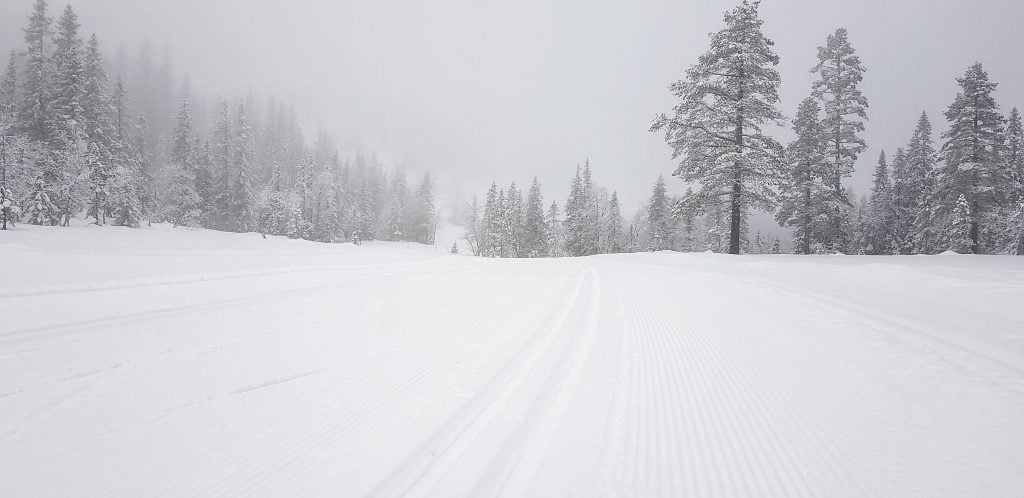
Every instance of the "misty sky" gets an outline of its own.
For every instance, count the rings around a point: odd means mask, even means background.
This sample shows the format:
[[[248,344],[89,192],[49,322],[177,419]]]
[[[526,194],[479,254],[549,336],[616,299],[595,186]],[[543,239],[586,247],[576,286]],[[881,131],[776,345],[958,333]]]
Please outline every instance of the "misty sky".
[[[546,194],[563,202],[574,166],[589,156],[599,183],[619,190],[628,214],[647,196],[654,179],[675,169],[661,136],[647,132],[652,116],[670,109],[674,101],[665,88],[707,48],[707,34],[722,27],[722,13],[737,2],[694,0],[620,2],[529,0],[498,2],[471,0],[398,1],[72,0],[86,33],[96,31],[109,56],[124,41],[133,53],[147,35],[157,48],[169,43],[177,71],[187,71],[195,89],[205,96],[253,94],[263,97],[275,96],[293,102],[310,135],[322,124],[346,151],[361,146],[412,170],[430,169],[442,178],[465,178],[466,194],[482,192],[491,180],[527,182],[535,174],[545,183]],[[908,140],[920,110],[927,110],[940,130],[945,126],[941,113],[957,93],[954,79],[979,59],[999,86],[997,96],[1004,111],[1024,104],[1024,3],[1019,0],[764,0],[765,30],[782,58],[782,110],[790,117],[810,89],[817,48],[836,27],[845,26],[868,70],[862,89],[870,101],[866,138],[871,149],[860,158],[853,186],[864,193],[880,147],[891,151]],[[32,0],[0,0],[0,49],[18,45]],[[51,0],[51,13],[56,17],[65,2]],[[682,182],[673,179],[669,187],[678,192]]]

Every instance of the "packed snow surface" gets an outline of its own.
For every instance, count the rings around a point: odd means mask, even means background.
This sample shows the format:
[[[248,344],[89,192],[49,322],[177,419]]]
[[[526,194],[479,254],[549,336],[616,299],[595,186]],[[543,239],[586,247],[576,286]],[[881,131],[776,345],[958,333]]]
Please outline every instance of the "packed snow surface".
[[[356,247],[157,226],[135,230],[81,226],[65,229],[21,226],[0,236],[0,496],[314,495],[347,496],[921,496],[1020,496],[1024,487],[1024,257],[806,257],[655,253],[544,260],[492,260],[447,254],[449,247],[375,243]]]

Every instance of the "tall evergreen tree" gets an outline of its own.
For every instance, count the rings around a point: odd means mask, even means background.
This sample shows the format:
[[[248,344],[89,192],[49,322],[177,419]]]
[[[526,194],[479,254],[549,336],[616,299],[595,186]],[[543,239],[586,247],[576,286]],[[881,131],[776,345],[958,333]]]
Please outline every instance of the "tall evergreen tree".
[[[897,150],[892,162],[891,191],[891,226],[890,230],[891,246],[891,253],[896,255],[905,254],[913,254],[914,248],[913,228],[917,209],[917,190],[919,186],[915,184],[907,157],[906,150],[902,146]]]
[[[686,78],[671,85],[670,89],[680,100],[673,110],[673,116],[659,115],[651,126],[652,131],[664,131],[674,156],[683,158],[674,174],[686,181],[700,184],[700,190],[686,200],[705,212],[723,200],[729,204],[729,253],[739,254],[746,211],[750,208],[774,209],[776,199],[775,188],[781,179],[782,147],[762,130],[765,125],[779,122],[783,117],[777,109],[780,75],[774,68],[780,61],[772,49],[773,42],[762,35],[758,1],[745,1],[725,15],[725,28],[711,35],[711,46],[686,73]]]
[[[255,190],[254,183],[255,149],[252,132],[244,104],[239,104],[232,154],[232,172],[230,213],[231,217],[231,228],[240,232],[248,232],[255,229]]]
[[[999,156],[1004,121],[993,96],[997,84],[989,81],[988,76],[980,63],[974,63],[962,77],[957,79],[960,86],[960,92],[945,113],[950,129],[941,135],[945,140],[941,150],[944,161],[942,170],[940,191],[944,194],[943,204],[944,212],[949,213],[958,208],[960,195],[967,201],[968,209],[961,209],[960,216],[967,216],[971,244],[970,251],[977,254],[985,251],[981,239],[982,229],[988,215],[1005,202],[1005,187],[1010,177]]]
[[[829,163],[832,189],[826,213],[829,217],[828,230],[825,241],[830,252],[847,252],[849,235],[843,231],[844,219],[849,207],[842,180],[853,173],[855,160],[866,148],[866,142],[858,135],[863,132],[868,102],[858,88],[865,70],[851,43],[846,29],[840,28],[828,37],[825,45],[818,49],[818,64],[811,70],[819,75],[813,86],[813,94],[822,104],[825,115],[823,122],[826,135],[826,159]]]
[[[510,257],[515,258],[524,256],[523,251],[523,231],[524,227],[523,204],[523,200],[521,192],[517,189],[516,185],[513,181],[506,193],[504,207],[504,241],[503,245],[505,249],[504,257]]]
[[[523,252],[526,257],[544,257],[548,255],[549,241],[549,231],[545,216],[541,186],[535,176],[529,190],[525,207],[524,226],[524,245]]]
[[[13,129],[13,123],[16,118],[17,110],[17,90],[18,86],[17,67],[17,53],[12,51],[9,58],[8,63],[2,75],[0,75],[0,121],[11,123]]]
[[[483,236],[481,242],[481,255],[488,257],[499,257],[502,251],[503,219],[503,209],[501,196],[496,183],[492,183],[487,193],[482,223],[483,227]]]
[[[553,200],[546,213],[545,221],[548,228],[548,250],[547,255],[551,257],[560,257],[564,255],[564,240],[565,240],[562,214],[556,201]]]
[[[865,245],[864,249],[867,254],[880,255],[892,254],[892,223],[893,205],[892,186],[889,176],[885,152],[881,151],[874,175],[874,179],[869,204],[869,210],[865,228]]]
[[[413,241],[419,242],[425,244],[433,244],[436,232],[436,215],[434,201],[433,184],[430,174],[425,174],[414,195],[414,208],[411,215],[413,232],[411,235]]]
[[[626,235],[624,226],[625,224],[617,194],[617,191],[613,191],[609,200],[606,233],[607,231],[607,243],[604,252],[614,254],[624,252],[626,244],[625,239]]]
[[[937,157],[932,138],[932,126],[926,113],[922,112],[907,149],[907,161],[908,191],[906,195],[908,206],[913,208],[913,225],[912,229],[913,249],[915,253],[930,254],[934,252],[937,237],[934,212],[937,185],[936,180],[937,173],[935,167]]]
[[[50,41],[52,32],[52,19],[48,16],[46,0],[35,0],[32,12],[29,17],[29,24],[24,30],[24,39],[26,44],[24,78],[22,94],[22,102],[18,107],[20,118],[20,127],[32,141],[50,141],[52,120],[51,113],[52,78]]]
[[[828,161],[826,161],[825,130],[819,118],[820,106],[813,98],[807,98],[800,105],[792,126],[797,138],[787,146],[788,173],[783,184],[781,201],[777,219],[780,225],[794,227],[793,240],[796,254],[812,254],[815,244],[822,244],[822,225],[827,221],[822,219],[828,213],[827,202],[832,196],[832,176]]]
[[[202,215],[202,200],[196,191],[195,182],[195,162],[192,131],[192,119],[187,99],[183,100],[176,118],[177,124],[174,131],[172,143],[168,187],[164,193],[165,199],[165,211],[164,218],[175,226],[194,226],[198,224]]]
[[[668,197],[666,193],[666,186],[664,177],[659,175],[647,205],[647,221],[649,250],[658,251],[671,249],[673,245],[672,237],[673,233],[672,215]]]
[[[53,93],[52,123],[51,128],[56,132],[57,147],[73,142],[79,135],[86,135],[83,103],[85,91],[85,78],[82,49],[82,42],[78,32],[80,25],[72,7],[67,5],[57,24],[57,31],[54,41],[55,48],[53,60],[56,71]]]
[[[565,207],[565,218],[564,222],[565,236],[565,249],[569,256],[584,256],[588,250],[586,222],[587,223],[586,211],[588,204],[581,167],[578,167],[570,186],[570,192]]]

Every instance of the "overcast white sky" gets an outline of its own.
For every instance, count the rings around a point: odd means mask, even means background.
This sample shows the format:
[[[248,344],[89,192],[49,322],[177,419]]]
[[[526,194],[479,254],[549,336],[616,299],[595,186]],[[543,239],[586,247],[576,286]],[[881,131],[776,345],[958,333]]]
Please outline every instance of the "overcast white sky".
[[[147,35],[159,47],[165,40],[172,47],[176,69],[187,71],[195,87],[205,95],[254,93],[293,101],[310,134],[321,124],[348,148],[359,144],[411,169],[424,169],[465,177],[473,191],[494,180],[526,182],[536,174],[561,203],[575,165],[589,155],[599,183],[619,190],[627,209],[641,202],[658,174],[670,174],[674,167],[662,138],[647,131],[651,118],[674,104],[666,89],[707,46],[707,33],[720,28],[722,13],[736,1],[679,0],[667,1],[522,0],[503,2],[472,0],[397,1],[255,0],[73,0],[85,30],[97,32],[109,55],[122,40],[134,48]],[[998,98],[1004,110],[1024,105],[1024,2],[1014,0],[764,0],[762,7],[766,34],[776,41],[783,75],[782,108],[789,117],[809,91],[817,47],[834,28],[845,25],[869,72],[861,88],[870,101],[867,140],[871,149],[859,159],[854,185],[864,191],[880,147],[891,151],[906,141],[922,109],[942,128],[942,112],[956,93],[955,80],[975,59],[983,62],[993,80],[1000,83]],[[17,44],[32,0],[0,0],[0,48]],[[51,10],[55,16],[65,3],[51,0]],[[681,181],[669,182],[678,191]]]

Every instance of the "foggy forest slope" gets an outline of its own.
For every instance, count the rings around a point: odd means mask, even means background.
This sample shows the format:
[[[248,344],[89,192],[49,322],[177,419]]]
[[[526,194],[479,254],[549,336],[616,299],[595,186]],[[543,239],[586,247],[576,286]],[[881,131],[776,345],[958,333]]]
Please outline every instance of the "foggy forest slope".
[[[6,283],[0,291],[0,478],[5,494],[15,496],[273,495],[398,496],[1016,496],[1024,482],[1024,265],[1019,258],[993,256],[815,257],[656,253],[534,260],[501,260],[448,255],[443,248],[404,243],[328,244],[157,225],[149,228],[27,227],[1,234]]]

